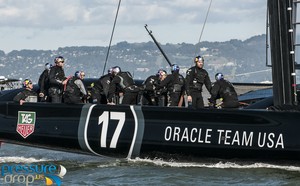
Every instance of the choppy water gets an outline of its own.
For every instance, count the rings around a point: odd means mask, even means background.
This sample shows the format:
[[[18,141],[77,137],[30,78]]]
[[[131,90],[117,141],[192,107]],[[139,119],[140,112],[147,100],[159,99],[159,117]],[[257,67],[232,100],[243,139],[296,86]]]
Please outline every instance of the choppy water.
[[[116,159],[61,152],[7,144],[3,144],[0,150],[0,166],[7,164],[11,165],[18,164],[33,164],[38,163],[62,165],[68,170],[62,181],[62,185],[82,186],[83,185],[163,185],[256,185],[300,185],[300,164],[291,163],[287,164],[251,162],[245,162],[222,160],[205,160],[194,162],[178,162],[173,160],[149,159]],[[14,183],[9,185],[26,185],[24,184],[18,184]],[[0,185],[8,185],[5,184],[0,180]],[[41,182],[34,184],[29,185],[41,185]]]

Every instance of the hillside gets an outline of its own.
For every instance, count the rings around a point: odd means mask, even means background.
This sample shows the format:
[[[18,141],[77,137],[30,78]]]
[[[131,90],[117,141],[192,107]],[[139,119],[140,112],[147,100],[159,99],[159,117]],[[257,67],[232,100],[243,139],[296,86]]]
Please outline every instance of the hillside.
[[[185,71],[193,65],[193,58],[197,55],[201,55],[205,57],[205,68],[209,73],[212,79],[217,72],[222,72],[226,78],[233,82],[247,82],[252,83],[266,81],[271,81],[271,73],[270,68],[265,67],[265,35],[261,35],[252,37],[244,41],[238,40],[232,40],[224,42],[203,42],[196,45],[184,43],[178,44],[167,44],[161,46],[172,63],[177,64],[181,67],[181,71],[185,76]],[[54,56],[62,55],[66,60],[65,71],[67,75],[73,75],[76,70],[85,70],[87,77],[100,77],[102,73],[108,47],[101,47],[75,46],[73,47],[66,47],[55,50],[29,50],[13,51],[6,54],[0,50],[0,75],[11,78],[30,78],[36,83],[40,74],[44,68],[44,64],[48,62],[53,63]],[[159,68],[164,68],[169,72],[168,64],[156,46],[153,42],[141,43],[129,43],[125,41],[112,46],[107,66],[108,67],[119,65],[125,71],[130,71],[136,79],[145,79],[146,77],[156,73]]]

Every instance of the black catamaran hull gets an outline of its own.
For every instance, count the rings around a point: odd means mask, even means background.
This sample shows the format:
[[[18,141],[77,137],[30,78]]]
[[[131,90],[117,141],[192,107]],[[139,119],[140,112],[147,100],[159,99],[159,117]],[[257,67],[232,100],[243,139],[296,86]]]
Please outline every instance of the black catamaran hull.
[[[300,124],[300,113],[287,111],[278,112],[262,110],[234,110],[202,109],[198,110],[185,108],[146,107],[136,106],[115,106],[88,104],[69,105],[65,104],[37,103],[28,103],[21,106],[11,102],[2,102],[0,106],[1,110],[0,127],[0,137],[2,141],[25,145],[76,152],[88,153],[103,156],[126,158],[152,156],[155,152],[159,153],[176,154],[182,156],[230,158],[255,159],[269,159],[300,160],[300,142],[299,138]]]
[[[55,149],[60,149],[73,152],[80,152],[106,156],[126,158],[152,156],[160,153],[175,154],[185,157],[207,157],[234,158],[268,160],[274,159],[287,160],[300,160],[300,139],[299,135],[300,127],[300,111],[277,111],[283,109],[296,107],[298,103],[295,71],[294,46],[294,25],[292,19],[296,12],[295,7],[292,0],[268,0],[268,12],[270,35],[273,88],[273,107],[275,111],[259,109],[256,103],[250,106],[257,109],[229,110],[176,108],[160,107],[82,104],[75,105],[42,103],[27,103],[21,106],[12,102],[13,92],[1,96],[0,109],[0,140],[13,143]],[[270,100],[266,99],[259,103],[265,108]]]

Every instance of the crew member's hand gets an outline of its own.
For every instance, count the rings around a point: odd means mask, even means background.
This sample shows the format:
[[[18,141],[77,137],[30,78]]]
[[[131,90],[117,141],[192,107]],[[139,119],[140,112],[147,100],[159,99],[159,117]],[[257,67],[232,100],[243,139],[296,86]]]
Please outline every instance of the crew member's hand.
[[[42,93],[39,93],[39,97],[44,97],[44,93],[40,92]]]
[[[107,105],[114,105],[116,104],[112,102],[108,102]]]
[[[66,79],[61,83],[64,85],[66,85],[68,81],[68,79]]]
[[[209,109],[210,108],[215,108],[215,104],[211,102],[208,102]]]
[[[20,101],[20,105],[21,105],[26,101],[21,99]]]

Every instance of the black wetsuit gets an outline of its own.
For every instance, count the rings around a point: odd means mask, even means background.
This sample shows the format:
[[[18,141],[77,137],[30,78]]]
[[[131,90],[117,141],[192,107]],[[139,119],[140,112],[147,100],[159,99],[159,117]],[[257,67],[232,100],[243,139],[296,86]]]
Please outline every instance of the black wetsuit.
[[[21,102],[19,101],[22,100],[27,101],[27,99],[29,96],[33,96],[37,97],[37,93],[35,91],[27,89],[24,89],[24,90],[18,93],[13,99],[13,101],[17,102]]]
[[[83,95],[80,89],[76,83],[75,82],[76,80],[81,81],[79,78],[73,77],[69,79],[66,86],[66,90],[64,92],[63,98],[65,103],[82,103],[82,97]]]
[[[143,90],[142,105],[153,105],[157,106],[158,104],[158,95],[156,93],[156,87],[159,81],[159,76],[157,75],[150,75],[143,83]]]
[[[64,71],[62,67],[57,66],[53,66],[50,71],[49,78],[50,87],[49,90],[49,95],[52,103],[61,103],[62,101],[63,86],[62,82],[66,79]]]
[[[43,93],[44,94],[44,98],[43,96],[40,101],[43,102],[48,102],[50,100],[48,90],[49,92],[50,81],[49,83],[50,68],[49,70],[45,69],[42,73],[39,78],[38,84],[40,89],[40,93]]]
[[[211,90],[211,96],[210,101],[214,104],[216,104],[216,100],[220,98],[224,99],[221,101],[224,102],[220,105],[225,108],[235,108],[239,107],[238,97],[236,92],[233,86],[230,82],[223,79],[216,81],[213,85],[212,89]]]
[[[112,74],[108,73],[108,74],[101,76],[97,82],[96,81],[95,87],[98,92],[99,92],[99,96],[97,97],[98,103],[105,104],[107,104],[107,98],[110,84],[113,78]]]
[[[124,94],[124,96],[122,102],[122,104],[136,104],[137,102],[137,98],[139,90],[139,89],[134,83],[134,81],[130,73],[128,72],[120,72],[116,75],[115,75],[110,85],[108,93],[108,101],[111,102],[112,102],[113,97],[117,91],[116,91],[119,87]]]
[[[158,84],[158,88],[163,89],[164,87],[167,89],[167,93],[169,97],[168,104],[170,106],[178,106],[178,104],[180,100],[181,95],[183,95],[184,79],[184,77],[177,72],[173,72],[172,74],[167,75],[167,77],[162,81]]]
[[[187,95],[192,97],[192,106],[195,108],[204,108],[204,104],[202,94],[202,88],[203,84],[204,84],[209,92],[211,91],[211,81],[209,77],[208,73],[205,69],[194,66],[189,69],[188,70],[186,74],[186,82],[185,80],[186,87],[185,85]]]

